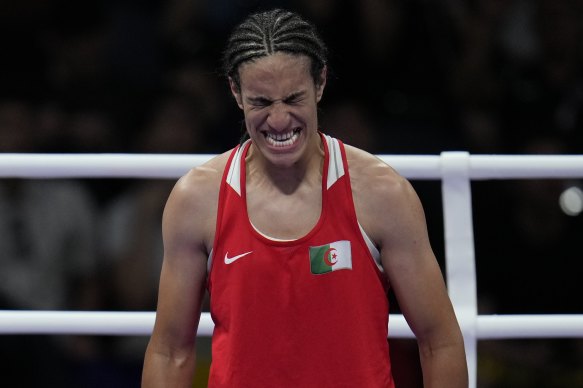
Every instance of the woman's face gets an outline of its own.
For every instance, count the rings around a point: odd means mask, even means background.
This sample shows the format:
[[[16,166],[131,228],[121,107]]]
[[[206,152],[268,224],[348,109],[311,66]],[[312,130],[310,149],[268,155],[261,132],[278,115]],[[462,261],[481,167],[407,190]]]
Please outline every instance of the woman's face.
[[[315,144],[319,144],[317,121],[317,104],[321,99],[325,83],[325,74],[323,74],[321,85],[316,86],[310,72],[311,61],[307,56],[276,53],[242,65],[239,70],[240,84],[239,91],[231,80],[231,90],[244,114],[246,127],[252,141],[266,160],[277,166],[290,167],[310,154]]]

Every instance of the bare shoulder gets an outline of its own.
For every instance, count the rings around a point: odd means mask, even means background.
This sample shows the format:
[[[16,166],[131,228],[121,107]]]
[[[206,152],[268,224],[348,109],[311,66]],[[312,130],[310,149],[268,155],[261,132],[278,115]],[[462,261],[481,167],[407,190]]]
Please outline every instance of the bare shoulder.
[[[213,199],[213,194],[218,194],[221,178],[230,153],[230,151],[219,155],[211,159],[205,163],[192,169],[178,180],[172,194],[177,200],[184,201],[188,203],[192,202],[194,206],[201,202],[205,202]]]
[[[418,221],[425,221],[420,201],[410,182],[391,167],[375,156],[358,148],[346,146],[346,151],[355,206],[358,220],[374,242],[379,242],[388,235],[395,235],[397,231],[402,230],[402,226]]]
[[[373,201],[375,206],[379,204],[376,201],[386,202],[388,198],[394,200],[398,200],[400,196],[408,195],[412,188],[409,182],[395,170],[377,157],[363,150],[346,145],[346,151],[352,188],[355,195],[355,200],[364,199],[368,201]]]
[[[212,242],[221,180],[230,152],[226,152],[217,156],[200,166],[193,168],[177,181],[169,197],[164,211],[163,224],[164,240],[172,240],[176,238],[180,238],[183,233],[187,236],[198,237],[199,242],[209,247]]]

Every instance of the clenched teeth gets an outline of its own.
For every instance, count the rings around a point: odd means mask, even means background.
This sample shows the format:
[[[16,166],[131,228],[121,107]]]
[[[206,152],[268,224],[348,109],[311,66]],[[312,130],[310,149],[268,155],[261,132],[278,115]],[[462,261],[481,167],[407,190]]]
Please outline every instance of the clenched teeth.
[[[300,128],[297,128],[293,130],[286,133],[271,133],[265,132],[264,134],[267,141],[270,145],[277,147],[284,147],[293,145],[299,136]]]

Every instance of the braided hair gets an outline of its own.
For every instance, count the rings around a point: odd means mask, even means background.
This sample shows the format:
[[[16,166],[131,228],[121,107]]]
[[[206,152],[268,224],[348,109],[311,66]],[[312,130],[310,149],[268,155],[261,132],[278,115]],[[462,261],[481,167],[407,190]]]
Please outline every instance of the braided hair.
[[[318,35],[314,26],[295,13],[280,9],[253,14],[246,19],[233,30],[223,54],[223,67],[225,75],[233,80],[236,88],[240,89],[239,67],[244,63],[279,52],[297,55],[307,55],[311,60],[310,72],[316,86],[322,85],[322,71],[327,63],[327,49],[323,41]]]

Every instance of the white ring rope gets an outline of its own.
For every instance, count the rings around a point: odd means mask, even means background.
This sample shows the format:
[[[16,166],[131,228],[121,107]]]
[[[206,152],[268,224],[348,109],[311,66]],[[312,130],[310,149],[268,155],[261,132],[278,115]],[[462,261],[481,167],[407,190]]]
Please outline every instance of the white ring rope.
[[[475,388],[477,384],[477,339],[538,338],[583,338],[583,315],[514,315],[492,316],[478,315],[471,200],[471,180],[502,179],[538,179],[583,178],[583,155],[471,155],[466,152],[444,152],[440,155],[377,155],[409,179],[441,180],[444,215],[446,258],[446,279],[450,295],[464,335],[471,388]],[[110,154],[0,154],[0,178],[179,178],[191,168],[202,164],[215,155]],[[149,335],[153,327],[155,312],[102,312],[34,311],[0,311],[0,334],[87,334],[98,335]],[[402,315],[391,315],[389,327],[390,338],[412,338],[413,334]],[[212,336],[213,323],[208,313],[202,313],[198,335]]]
[[[150,335],[154,324],[155,312],[57,311],[0,311],[0,333],[4,334],[95,335],[144,336]],[[546,338],[583,338],[583,315],[501,315],[485,316],[477,316],[476,334],[479,339]],[[399,314],[390,314],[389,338],[414,338],[413,334],[403,316]],[[202,313],[198,330],[198,336],[211,336],[214,328],[212,320],[209,313]]]
[[[201,165],[215,155],[208,154],[188,155],[146,154],[6,154],[0,154],[0,177],[39,178],[85,178],[89,177],[100,178],[108,177],[119,178],[178,178],[194,166]],[[469,155],[469,179],[515,179],[583,177],[583,155]],[[378,155],[379,158],[391,165],[398,171],[409,179],[442,179],[442,156],[451,153],[445,152],[440,155]]]

